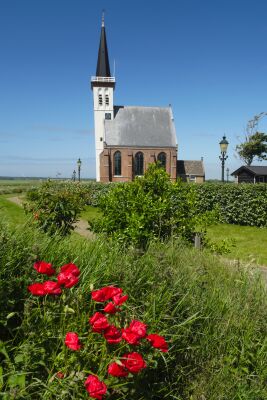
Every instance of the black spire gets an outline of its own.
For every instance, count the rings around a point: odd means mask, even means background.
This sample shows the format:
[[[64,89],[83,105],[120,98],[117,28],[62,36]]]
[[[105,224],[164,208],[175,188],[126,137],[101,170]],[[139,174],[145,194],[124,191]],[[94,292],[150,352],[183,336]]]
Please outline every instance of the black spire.
[[[110,70],[108,52],[106,36],[104,22],[104,12],[102,18],[102,23],[100,41],[99,49],[98,54],[98,59],[96,72],[96,76],[101,77],[110,77]]]

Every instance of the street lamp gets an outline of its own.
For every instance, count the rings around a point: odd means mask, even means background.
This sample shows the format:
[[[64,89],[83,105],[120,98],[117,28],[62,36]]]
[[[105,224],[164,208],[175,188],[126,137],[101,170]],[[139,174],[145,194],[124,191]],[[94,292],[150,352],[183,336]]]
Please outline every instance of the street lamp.
[[[226,171],[227,178],[227,182],[229,182],[229,168],[227,168]]]
[[[74,169],[72,176],[73,181],[75,182],[76,178],[76,172]]]
[[[78,180],[80,183],[80,177],[81,165],[82,163],[80,157],[77,162],[78,172]]]
[[[221,156],[219,156],[220,161],[221,159],[222,165],[222,174],[221,181],[224,182],[224,170],[225,162],[228,157],[226,154],[229,142],[226,140],[226,136],[224,135],[222,140],[220,142]]]

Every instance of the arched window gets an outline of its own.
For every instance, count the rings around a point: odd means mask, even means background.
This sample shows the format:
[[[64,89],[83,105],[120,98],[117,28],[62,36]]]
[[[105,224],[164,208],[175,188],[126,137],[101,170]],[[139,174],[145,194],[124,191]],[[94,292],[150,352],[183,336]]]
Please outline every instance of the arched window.
[[[166,170],[166,153],[162,152],[158,155],[157,159],[160,164],[160,166]]]
[[[121,174],[121,153],[120,151],[116,151],[114,155],[114,175],[116,176],[120,176]]]
[[[135,176],[142,175],[144,174],[144,157],[142,152],[139,152],[135,154],[134,161],[134,170]]]

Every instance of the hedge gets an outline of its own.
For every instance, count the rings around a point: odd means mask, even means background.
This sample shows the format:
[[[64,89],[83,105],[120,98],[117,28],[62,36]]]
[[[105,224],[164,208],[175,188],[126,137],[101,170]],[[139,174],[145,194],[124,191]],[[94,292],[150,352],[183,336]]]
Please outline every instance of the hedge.
[[[229,184],[206,183],[193,186],[196,193],[198,205],[198,211],[203,212],[212,210],[216,208],[218,209],[219,217],[220,221],[231,224],[245,225],[262,227],[267,226],[267,185],[263,184],[241,184],[237,185]]]

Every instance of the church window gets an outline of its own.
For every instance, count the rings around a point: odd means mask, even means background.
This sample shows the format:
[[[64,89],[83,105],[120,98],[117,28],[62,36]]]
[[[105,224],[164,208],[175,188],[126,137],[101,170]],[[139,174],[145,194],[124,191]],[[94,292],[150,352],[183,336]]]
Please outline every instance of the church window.
[[[99,94],[99,105],[102,106],[103,105],[103,101],[102,94]]]
[[[159,154],[157,158],[157,160],[160,164],[160,166],[166,170],[166,154],[163,152],[159,153]]]
[[[106,106],[109,106],[109,97],[107,93],[105,96],[105,102]]]
[[[135,154],[134,163],[134,172],[136,176],[145,174],[144,173],[144,156],[142,152],[139,152]]]
[[[121,153],[120,151],[116,151],[114,155],[114,175],[116,176],[120,176],[121,174]]]
[[[105,113],[105,119],[107,120],[111,120],[111,113]]]

